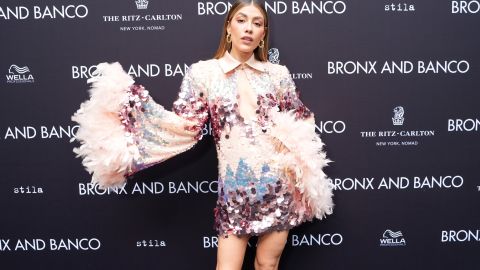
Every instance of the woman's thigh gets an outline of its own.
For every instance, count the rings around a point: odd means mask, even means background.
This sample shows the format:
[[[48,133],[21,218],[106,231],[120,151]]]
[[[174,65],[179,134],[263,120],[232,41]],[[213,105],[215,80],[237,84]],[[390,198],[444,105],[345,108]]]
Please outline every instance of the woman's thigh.
[[[275,231],[267,233],[263,235],[259,236],[257,244],[256,253],[256,257],[255,262],[256,266],[268,266],[276,268],[277,267],[282,253],[284,248],[287,241],[289,230],[283,231]]]
[[[246,248],[250,236],[245,236],[239,237],[234,235],[230,235],[227,239],[222,236],[218,237],[217,262],[216,270],[241,270]]]

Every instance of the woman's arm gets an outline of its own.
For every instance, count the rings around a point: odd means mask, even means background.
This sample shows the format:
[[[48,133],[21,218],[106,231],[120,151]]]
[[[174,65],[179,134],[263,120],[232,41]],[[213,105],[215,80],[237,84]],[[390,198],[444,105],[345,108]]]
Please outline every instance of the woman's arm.
[[[298,119],[306,120],[315,125],[314,115],[303,103],[300,99],[299,94],[297,91],[296,86],[293,80],[287,67],[285,66],[281,66],[280,79],[279,85],[280,89],[280,96],[279,103],[281,111],[294,111],[297,120]]]
[[[178,98],[174,103],[173,111],[168,111],[161,105],[155,102],[143,86],[134,84],[133,80],[123,69],[119,63],[102,63],[97,66],[96,76],[88,80],[93,83],[90,92],[90,99],[81,104],[80,108],[71,118],[80,125],[75,138],[81,143],[80,147],[73,149],[77,156],[83,158],[83,165],[92,175],[92,182],[96,183],[102,188],[121,186],[126,182],[125,177],[158,163],[166,160],[193,147],[201,137],[201,130],[208,117],[208,106],[205,94],[205,90],[195,77],[197,67],[194,63],[188,70],[182,81]]]

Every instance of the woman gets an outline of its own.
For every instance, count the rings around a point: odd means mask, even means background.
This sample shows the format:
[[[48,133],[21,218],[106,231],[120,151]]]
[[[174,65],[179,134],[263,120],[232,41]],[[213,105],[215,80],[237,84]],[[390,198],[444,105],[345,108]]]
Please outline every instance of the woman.
[[[104,188],[122,185],[128,176],[189,149],[201,138],[201,130],[210,115],[219,162],[218,199],[214,212],[216,229],[219,235],[217,259],[217,269],[241,269],[248,240],[251,235],[258,235],[255,263],[255,269],[277,269],[287,238],[289,229],[315,217],[320,219],[333,212],[332,189],[322,169],[329,161],[322,150],[323,144],[315,132],[314,116],[300,101],[295,91],[295,85],[286,67],[267,62],[268,40],[268,17],[263,5],[255,1],[242,0],[234,3],[226,17],[220,45],[214,58],[191,65],[183,79],[178,100],[174,102],[173,113],[154,102],[142,86],[133,84],[131,77],[126,74],[118,63],[111,64],[103,63],[98,65],[97,76],[88,81],[93,83],[90,100],[84,103],[72,119],[81,125],[75,137],[83,144],[74,151],[84,158],[83,162],[89,172],[93,173],[92,181]]]

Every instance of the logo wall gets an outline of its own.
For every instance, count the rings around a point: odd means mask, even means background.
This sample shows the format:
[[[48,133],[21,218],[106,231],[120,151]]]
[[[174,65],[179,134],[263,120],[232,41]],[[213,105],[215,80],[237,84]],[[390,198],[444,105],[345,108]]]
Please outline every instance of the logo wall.
[[[465,119],[448,119],[448,126],[447,131],[450,132],[478,132],[480,129],[479,130],[480,124],[480,119],[476,118],[475,119],[471,118],[467,118]]]
[[[409,130],[407,129],[386,129],[384,130],[378,130],[360,131],[360,136],[365,139],[374,139],[376,147],[383,147],[412,146],[418,146],[424,137],[431,137],[435,136],[435,130],[427,129],[422,130],[414,129]],[[393,108],[392,125],[395,127],[399,127],[403,126],[405,119],[405,110],[403,106],[397,106]]]
[[[290,238],[286,241],[293,247],[302,247],[309,246],[307,247],[316,246],[338,246],[342,245],[343,241],[343,235],[340,233],[321,233],[317,234],[291,234]],[[203,236],[203,248],[218,248],[218,236]],[[247,244],[248,248],[256,247],[256,242],[251,240],[254,238],[250,238]]]
[[[166,247],[167,245],[166,241],[164,240],[160,240],[156,239],[154,240],[138,240],[136,243],[136,247],[139,248],[157,248]]]
[[[24,20],[32,18],[36,20],[55,19],[83,19],[88,16],[89,11],[87,5],[63,5],[57,6],[38,6],[28,7],[24,6],[4,7],[0,7],[0,19],[7,20]]]
[[[382,237],[379,242],[380,242],[380,246],[388,247],[397,246],[406,246],[406,241],[404,237],[403,238],[403,233],[400,231],[395,232],[389,229],[385,230]]]
[[[343,240],[343,236],[339,233],[324,233],[320,234],[292,234],[290,241],[292,247],[311,246],[338,246],[342,244]]]
[[[420,74],[464,74],[469,72],[470,68],[470,62],[464,59],[457,60],[456,58],[451,60],[433,60],[425,61],[421,60],[415,61],[406,60],[396,61],[385,61],[382,63],[373,60],[359,61],[327,61],[327,71],[329,75],[354,75],[363,74],[370,75],[393,74],[409,74],[413,73]]]
[[[280,52],[278,48],[270,48],[267,53],[268,53],[268,61],[274,64],[280,64]],[[292,78],[293,79],[312,79],[313,77],[313,73],[309,72],[305,73],[297,72],[292,72],[290,69],[289,71]]]
[[[400,3],[394,4],[396,3],[393,3],[385,5],[384,10],[384,11],[391,12],[391,11],[396,12],[414,12],[415,10],[415,6],[414,4]]]
[[[6,78],[7,83],[12,83],[16,84],[21,83],[34,83],[34,78],[32,74],[31,75],[30,70],[28,66],[25,66],[21,67],[15,64],[11,64],[9,68],[7,73]]]
[[[30,251],[88,251],[95,251],[101,249],[101,241],[97,238],[54,238],[44,239],[38,238],[30,239],[25,238],[21,239],[0,239],[0,252],[13,252],[17,251],[21,252]]]
[[[149,64],[134,64],[127,66],[123,66],[127,73],[135,78],[146,77],[159,77],[157,76],[169,77],[184,76],[188,69],[189,65],[185,63],[177,63],[173,64],[169,63],[165,63],[162,65],[151,63]],[[93,73],[96,69],[96,65],[86,66],[82,65],[71,66],[72,79],[87,79],[93,77]]]
[[[480,230],[468,230],[462,229],[464,230],[442,230],[441,233],[441,241],[442,243],[449,242],[480,242]]]
[[[210,181],[203,180],[205,181],[159,181],[137,182],[131,187],[125,183],[120,187],[116,187],[104,189],[100,189],[97,184],[89,183],[78,183],[78,194],[81,196],[92,196],[115,195],[126,195],[130,194],[135,195],[150,195],[173,194],[198,194],[217,193],[218,187],[218,180]]]
[[[174,14],[158,14],[146,13],[149,7],[149,1],[143,0],[137,0],[132,2],[132,7],[136,7],[136,9],[140,13],[132,14],[110,15],[102,15],[103,22],[111,24],[115,24],[121,23],[121,24],[134,21],[135,25],[120,25],[118,29],[123,32],[140,31],[162,31],[166,29],[166,26],[162,22],[173,21],[183,21],[183,15],[178,13]],[[158,5],[162,2],[156,0],[155,4]]]
[[[476,0],[472,0],[468,1],[451,1],[451,13],[454,14],[476,14],[480,12],[480,2]]]
[[[347,9],[347,5],[345,1],[265,1],[264,8],[270,14],[281,14],[304,15],[310,15],[314,14],[325,15],[337,15],[344,14]],[[218,1],[214,2],[208,1],[199,1],[197,4],[197,14],[202,16],[215,15],[226,15],[232,6],[232,2],[228,1]]]
[[[458,189],[464,186],[464,178],[460,175],[448,175],[444,176],[419,176],[407,177],[403,176],[391,177],[385,177],[377,178],[373,177],[351,178],[335,178],[330,180],[334,190],[340,191],[363,190],[393,190],[416,189]]]
[[[60,126],[62,125],[54,126],[49,126],[44,125],[40,126],[9,126],[4,129],[6,130],[0,131],[3,135],[0,139],[9,140],[21,140],[44,139],[70,139],[75,137],[75,134],[79,127],[78,125],[69,126]]]

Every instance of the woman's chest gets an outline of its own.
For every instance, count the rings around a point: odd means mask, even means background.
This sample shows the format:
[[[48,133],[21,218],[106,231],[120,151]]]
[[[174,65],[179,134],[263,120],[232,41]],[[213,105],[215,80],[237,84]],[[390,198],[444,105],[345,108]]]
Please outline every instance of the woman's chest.
[[[208,79],[205,86],[207,89],[209,103],[214,103],[219,100],[229,100],[235,102],[240,96],[244,97],[246,93],[250,96],[265,96],[269,94],[275,95],[275,86],[267,72],[257,72],[247,68],[243,69],[238,68],[228,73],[221,73],[215,74]]]
[[[229,138],[230,130],[235,126],[242,129],[248,138],[252,137],[253,133],[263,131],[264,133],[269,124],[268,113],[269,109],[278,106],[276,90],[274,83],[267,72],[259,72],[246,68],[237,68],[231,72],[210,76],[208,82],[205,86],[208,93],[208,102],[211,119],[215,137],[218,141],[223,134],[225,138]],[[260,130],[255,131],[254,127]]]

